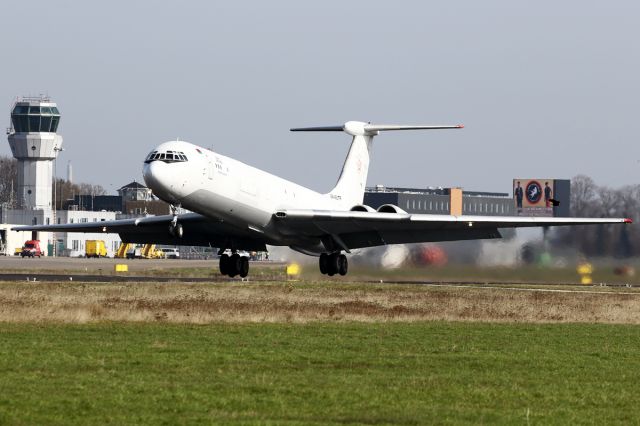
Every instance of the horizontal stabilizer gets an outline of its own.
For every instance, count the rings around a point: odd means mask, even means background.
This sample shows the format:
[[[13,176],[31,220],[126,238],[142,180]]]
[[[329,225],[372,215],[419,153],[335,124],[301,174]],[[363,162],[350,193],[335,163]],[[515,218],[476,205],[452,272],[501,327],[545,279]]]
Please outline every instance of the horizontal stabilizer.
[[[460,124],[456,125],[401,125],[385,124],[381,125],[369,124],[364,127],[367,131],[381,131],[404,130],[424,130],[447,129],[453,129],[464,128],[464,125]]]
[[[313,132],[334,131],[344,131],[344,126],[322,126],[318,127],[311,127],[295,128],[291,128],[290,131],[295,132],[303,131],[308,132]]]
[[[380,131],[409,130],[425,130],[448,129],[459,129],[465,127],[462,125],[407,125],[383,124],[374,124],[355,121],[351,121],[339,126],[319,126],[311,127],[291,128],[290,131],[297,132],[303,131],[306,132],[334,132],[343,131],[352,135],[363,135],[374,136]]]

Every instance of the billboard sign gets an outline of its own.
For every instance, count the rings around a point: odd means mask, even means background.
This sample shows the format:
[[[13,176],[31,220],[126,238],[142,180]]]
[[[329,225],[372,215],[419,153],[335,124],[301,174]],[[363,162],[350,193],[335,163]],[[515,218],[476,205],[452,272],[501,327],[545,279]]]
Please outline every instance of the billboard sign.
[[[513,179],[513,196],[517,214],[524,216],[554,216],[553,208],[555,202],[554,179],[540,179],[536,178],[526,179]]]

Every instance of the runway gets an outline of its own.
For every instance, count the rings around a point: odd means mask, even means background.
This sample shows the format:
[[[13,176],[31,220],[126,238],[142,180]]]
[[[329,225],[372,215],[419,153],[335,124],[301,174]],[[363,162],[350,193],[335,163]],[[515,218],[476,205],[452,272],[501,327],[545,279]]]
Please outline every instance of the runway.
[[[53,257],[36,258],[0,257],[0,281],[37,282],[68,282],[105,283],[130,282],[153,283],[200,283],[221,284],[239,282],[270,282],[287,281],[285,270],[286,264],[281,262],[252,262],[252,266],[257,270],[269,268],[274,272],[267,274],[256,274],[245,279],[225,277],[217,273],[217,260],[145,259],[96,259]],[[481,280],[465,279],[457,280],[413,279],[394,279],[387,277],[383,279],[359,278],[356,273],[352,276],[328,278],[312,276],[302,278],[301,282],[328,282],[350,284],[379,284],[403,286],[424,286],[477,289],[497,287],[504,290],[566,293],[583,292],[601,293],[607,288],[617,288],[617,293],[622,294],[620,290],[629,289],[629,294],[634,295],[640,294],[633,290],[640,287],[636,284],[602,283],[586,286],[577,285],[570,282],[552,282],[500,280]],[[129,271],[125,273],[114,273],[115,264],[124,264],[128,266]],[[194,271],[190,275],[184,272]]]
[[[2,271],[9,270],[21,270],[28,268],[34,271],[60,271],[69,270],[78,271],[82,270],[99,272],[101,269],[105,274],[114,270],[115,264],[126,264],[130,272],[145,271],[151,269],[197,268],[217,268],[217,259],[201,260],[165,259],[121,259],[105,258],[95,259],[60,257],[24,258],[17,256],[0,256],[0,267]]]

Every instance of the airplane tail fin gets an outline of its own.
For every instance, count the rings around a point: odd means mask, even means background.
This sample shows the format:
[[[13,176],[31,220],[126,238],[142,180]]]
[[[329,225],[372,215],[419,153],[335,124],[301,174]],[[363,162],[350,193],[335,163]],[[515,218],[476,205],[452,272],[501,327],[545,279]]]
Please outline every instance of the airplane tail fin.
[[[390,125],[386,124],[380,125],[354,121],[350,121],[341,126],[306,127],[302,128],[292,128],[291,131],[342,131],[353,136],[352,142],[336,186],[328,194],[331,198],[340,202],[346,208],[350,208],[363,202],[364,195],[370,159],[370,153],[373,139],[380,131],[403,130],[415,130],[450,129],[463,128],[463,125]]]

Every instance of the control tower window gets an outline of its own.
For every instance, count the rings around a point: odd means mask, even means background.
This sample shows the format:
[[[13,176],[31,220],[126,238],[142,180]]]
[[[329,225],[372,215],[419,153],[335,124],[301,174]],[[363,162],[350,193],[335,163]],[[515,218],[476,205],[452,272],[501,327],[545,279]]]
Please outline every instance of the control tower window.
[[[17,132],[56,132],[60,118],[57,107],[41,106],[16,105],[13,110],[11,116],[13,128]]]
[[[51,123],[50,132],[54,132],[54,134],[57,130],[57,129],[59,122],[60,117],[58,116],[54,116],[50,119],[52,120]],[[53,108],[56,110],[57,110],[57,108]]]
[[[48,116],[43,116],[41,117],[40,126],[40,131],[43,132],[49,132],[51,127],[52,119],[54,117]]]
[[[29,131],[34,132],[39,132],[40,130],[40,117],[39,115],[37,116],[29,116]]]

